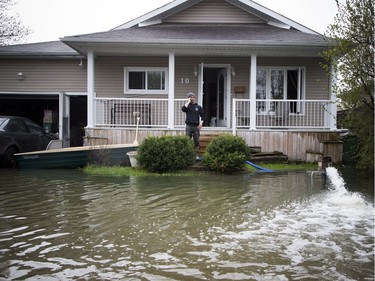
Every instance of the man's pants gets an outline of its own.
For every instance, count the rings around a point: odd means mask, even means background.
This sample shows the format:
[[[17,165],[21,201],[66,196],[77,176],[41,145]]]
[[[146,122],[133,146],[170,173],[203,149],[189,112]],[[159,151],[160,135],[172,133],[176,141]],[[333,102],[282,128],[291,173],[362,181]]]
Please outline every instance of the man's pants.
[[[198,128],[198,126],[194,126],[186,125],[185,132],[187,137],[188,136],[189,138],[193,137],[194,143],[196,149],[199,148],[199,138],[200,132]]]

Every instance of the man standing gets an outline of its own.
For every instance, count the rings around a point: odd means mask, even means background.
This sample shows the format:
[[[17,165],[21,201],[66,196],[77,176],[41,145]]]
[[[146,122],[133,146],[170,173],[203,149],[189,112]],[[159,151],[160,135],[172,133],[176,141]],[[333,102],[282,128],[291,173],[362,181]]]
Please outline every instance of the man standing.
[[[185,130],[186,134],[189,138],[193,137],[196,152],[198,151],[199,147],[199,139],[200,131],[202,127],[204,118],[204,111],[202,107],[195,102],[195,94],[191,92],[190,91],[187,95],[187,100],[186,104],[182,107],[182,111],[186,113],[186,118],[185,120],[186,126]]]

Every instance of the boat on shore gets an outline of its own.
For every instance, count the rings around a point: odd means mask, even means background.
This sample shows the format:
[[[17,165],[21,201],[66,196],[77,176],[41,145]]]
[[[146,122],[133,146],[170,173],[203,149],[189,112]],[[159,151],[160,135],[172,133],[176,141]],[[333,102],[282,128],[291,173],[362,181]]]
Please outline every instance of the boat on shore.
[[[137,150],[138,144],[116,144],[112,145],[103,145],[87,146],[53,149],[14,154],[20,169],[48,169],[71,168],[77,168],[86,166],[88,164],[93,164],[113,166],[115,165],[120,166],[130,166],[129,156],[126,153]]]

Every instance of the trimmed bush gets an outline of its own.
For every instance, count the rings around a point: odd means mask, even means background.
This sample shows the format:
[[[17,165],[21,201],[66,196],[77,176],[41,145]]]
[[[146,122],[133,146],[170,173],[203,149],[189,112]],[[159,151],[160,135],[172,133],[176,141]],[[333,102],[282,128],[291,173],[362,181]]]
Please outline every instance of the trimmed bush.
[[[160,137],[148,137],[138,146],[137,160],[140,167],[152,172],[160,173],[180,170],[194,163],[195,159],[195,153],[194,146],[190,139],[186,136],[164,136]]]
[[[208,145],[205,152],[203,156],[203,165],[209,168],[209,169],[221,172],[232,172],[243,169],[245,161],[250,153],[250,149],[242,138],[236,136],[228,135],[223,135],[213,139]]]

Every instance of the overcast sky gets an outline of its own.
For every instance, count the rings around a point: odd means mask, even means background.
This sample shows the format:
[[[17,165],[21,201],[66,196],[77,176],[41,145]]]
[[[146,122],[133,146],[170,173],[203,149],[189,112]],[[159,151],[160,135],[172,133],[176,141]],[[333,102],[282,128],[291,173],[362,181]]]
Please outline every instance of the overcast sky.
[[[32,31],[28,38],[26,43],[53,41],[65,36],[91,33],[109,30],[144,14],[160,7],[172,1],[170,0],[101,0],[97,1],[91,0],[13,0],[16,4],[12,9],[12,13],[17,13],[23,25],[29,27]],[[323,34],[329,24],[333,23],[337,10],[335,0],[256,0],[256,2],[311,29]]]

